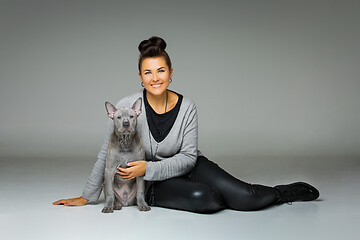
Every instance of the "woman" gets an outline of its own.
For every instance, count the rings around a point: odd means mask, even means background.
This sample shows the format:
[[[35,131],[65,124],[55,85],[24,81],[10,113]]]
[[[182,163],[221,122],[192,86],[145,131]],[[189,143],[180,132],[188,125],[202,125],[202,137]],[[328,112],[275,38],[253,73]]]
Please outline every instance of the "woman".
[[[152,37],[139,43],[140,55],[138,65],[141,84],[144,88],[141,92],[136,93],[117,102],[116,107],[124,106],[129,107],[137,98],[142,97],[145,110],[139,117],[137,129],[144,146],[147,161],[141,160],[129,163],[127,169],[119,168],[118,174],[125,180],[129,180],[144,174],[144,179],[148,181],[148,187],[146,193],[146,198],[149,205],[189,211],[200,213],[213,213],[226,208],[245,211],[259,210],[275,204],[296,201],[309,201],[317,199],[319,195],[318,190],[309,184],[300,182],[287,185],[282,185],[271,187],[246,183],[232,176],[204,156],[198,149],[197,141],[198,137],[198,127],[196,106],[192,101],[173,91],[167,89],[171,82],[173,70],[170,59],[165,50],[166,44],[164,40],[158,37]],[[106,153],[109,137],[113,130],[113,122],[109,119],[105,140],[91,174],[81,197],[56,201],[53,205],[78,206],[84,205],[89,201],[97,201],[101,193],[104,175]]]

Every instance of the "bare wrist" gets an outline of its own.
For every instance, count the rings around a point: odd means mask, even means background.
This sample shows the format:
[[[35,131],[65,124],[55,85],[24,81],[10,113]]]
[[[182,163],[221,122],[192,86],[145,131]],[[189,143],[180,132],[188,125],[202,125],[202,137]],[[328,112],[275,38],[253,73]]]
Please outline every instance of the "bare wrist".
[[[85,204],[90,200],[88,200],[86,199],[81,196],[79,199]]]

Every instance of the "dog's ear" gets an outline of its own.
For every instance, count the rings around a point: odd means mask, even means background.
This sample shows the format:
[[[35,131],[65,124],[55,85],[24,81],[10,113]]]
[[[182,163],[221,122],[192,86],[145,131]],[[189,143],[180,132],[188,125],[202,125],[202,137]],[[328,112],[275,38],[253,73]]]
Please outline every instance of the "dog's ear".
[[[141,112],[142,104],[142,98],[140,98],[142,97],[138,98],[134,104],[133,103],[132,109],[136,112],[137,116],[139,116]]]
[[[109,102],[106,101],[105,103],[105,107],[107,111],[108,115],[112,120],[114,116],[114,115],[117,110],[114,105],[113,105]]]

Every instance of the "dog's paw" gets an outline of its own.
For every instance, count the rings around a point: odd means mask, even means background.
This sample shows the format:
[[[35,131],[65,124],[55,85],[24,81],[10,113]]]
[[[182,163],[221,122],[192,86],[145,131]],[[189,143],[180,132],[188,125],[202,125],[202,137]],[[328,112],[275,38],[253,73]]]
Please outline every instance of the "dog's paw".
[[[115,203],[114,206],[114,210],[121,210],[122,209],[122,205],[119,203]]]
[[[105,207],[102,209],[102,213],[113,213],[113,208],[111,207]]]
[[[152,209],[147,205],[139,205],[138,208],[140,211],[148,211]]]

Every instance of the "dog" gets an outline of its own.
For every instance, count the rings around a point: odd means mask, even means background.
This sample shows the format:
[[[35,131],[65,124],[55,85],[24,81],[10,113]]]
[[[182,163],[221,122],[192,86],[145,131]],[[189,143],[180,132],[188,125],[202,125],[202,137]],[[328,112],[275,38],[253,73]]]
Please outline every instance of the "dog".
[[[136,130],[137,118],[141,112],[142,99],[140,98],[135,102],[131,108],[124,108],[116,109],[115,106],[108,102],[105,102],[105,107],[109,116],[114,122],[114,130],[109,141],[107,151],[105,173],[104,182],[105,206],[102,210],[102,213],[111,213],[115,210],[120,210],[124,206],[126,206],[137,205],[140,211],[148,211],[151,210],[145,200],[145,183],[144,176],[140,176],[130,180],[124,181],[116,172],[118,171],[118,167],[125,168],[127,167],[127,163],[139,160],[145,160],[145,152],[139,136]]]

